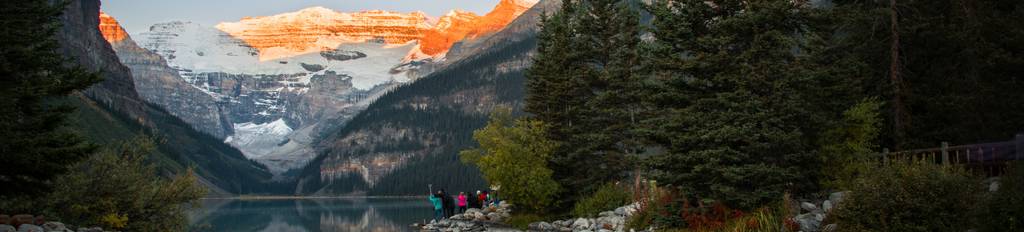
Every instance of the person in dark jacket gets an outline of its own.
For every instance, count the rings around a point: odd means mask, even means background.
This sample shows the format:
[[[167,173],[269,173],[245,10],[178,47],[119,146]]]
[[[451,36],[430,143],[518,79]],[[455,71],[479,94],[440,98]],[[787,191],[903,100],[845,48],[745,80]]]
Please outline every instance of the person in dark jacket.
[[[444,217],[445,219],[449,218],[453,216],[454,207],[454,203],[451,196],[447,194],[447,193],[443,188],[442,190],[442,194],[441,198],[444,211]]]
[[[478,191],[474,193],[473,192],[469,193],[472,194],[468,196],[468,208],[475,208],[480,209],[481,207],[481,205],[478,199],[479,191]]]

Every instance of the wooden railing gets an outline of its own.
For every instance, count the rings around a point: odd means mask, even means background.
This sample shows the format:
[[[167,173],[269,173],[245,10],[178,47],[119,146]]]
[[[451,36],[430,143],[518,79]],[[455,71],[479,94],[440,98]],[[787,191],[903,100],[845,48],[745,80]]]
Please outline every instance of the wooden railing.
[[[1013,140],[1002,142],[975,144],[951,146],[945,142],[941,143],[940,147],[934,148],[910,150],[891,152],[887,149],[883,149],[883,153],[878,153],[886,164],[892,160],[915,160],[947,165],[963,165],[968,169],[974,171],[981,171],[990,176],[995,176],[1003,173],[1007,162],[1024,159],[1024,134],[1018,134]]]

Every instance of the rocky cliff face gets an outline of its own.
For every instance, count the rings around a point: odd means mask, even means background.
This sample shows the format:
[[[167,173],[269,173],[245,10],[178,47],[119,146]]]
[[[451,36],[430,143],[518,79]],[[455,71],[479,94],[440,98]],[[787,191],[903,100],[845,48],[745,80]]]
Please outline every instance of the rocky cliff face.
[[[246,159],[239,151],[216,140],[198,132],[184,122],[163,110],[145,103],[136,91],[136,82],[130,69],[122,64],[107,39],[124,42],[130,41],[123,31],[111,30],[113,26],[108,18],[103,26],[105,33],[101,33],[100,1],[96,0],[71,0],[67,5],[61,19],[61,28],[55,37],[61,45],[59,51],[73,62],[89,70],[97,72],[106,80],[85,90],[85,97],[73,97],[68,100],[81,108],[76,112],[90,116],[75,118],[76,128],[92,141],[99,143],[114,143],[138,137],[154,137],[162,139],[151,158],[157,162],[162,173],[171,174],[184,171],[183,167],[194,167],[200,181],[216,193],[245,193],[268,192],[267,183],[270,175],[265,168]]]
[[[139,47],[122,28],[114,18],[106,14],[101,13],[99,27],[104,37],[111,45],[121,62],[131,70],[136,90],[145,101],[158,105],[168,110],[173,115],[189,122],[198,130],[223,139],[234,131],[227,116],[218,106],[217,99],[192,86],[179,76],[178,71],[170,68],[162,57],[151,51]]]
[[[104,81],[86,90],[85,94],[91,98],[109,107],[124,113],[141,123],[149,123],[144,120],[143,102],[139,101],[139,97],[135,90],[130,70],[121,64],[110,46],[103,37],[98,28],[100,18],[99,13],[100,3],[96,1],[81,0],[77,1],[70,1],[64,13],[61,17],[62,25],[56,36],[61,43],[60,52],[73,58],[75,62],[92,71],[102,73]]]

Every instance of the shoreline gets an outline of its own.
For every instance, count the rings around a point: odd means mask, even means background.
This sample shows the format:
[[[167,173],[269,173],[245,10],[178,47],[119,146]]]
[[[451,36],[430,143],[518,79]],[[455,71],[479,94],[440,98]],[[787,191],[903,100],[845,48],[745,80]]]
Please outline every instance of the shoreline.
[[[282,196],[275,196],[267,195],[265,196],[237,196],[215,197],[204,197],[199,200],[287,200],[310,199],[417,199],[421,198],[425,199],[427,197],[419,196]]]

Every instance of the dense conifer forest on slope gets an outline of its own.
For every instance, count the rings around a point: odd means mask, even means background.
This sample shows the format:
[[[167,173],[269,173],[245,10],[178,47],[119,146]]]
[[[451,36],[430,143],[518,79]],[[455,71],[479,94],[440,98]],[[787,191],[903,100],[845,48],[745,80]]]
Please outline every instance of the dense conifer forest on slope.
[[[122,113],[117,112],[85,97],[71,97],[68,101],[77,106],[72,122],[91,142],[101,145],[111,145],[140,136],[153,137],[157,145],[155,155],[150,157],[165,175],[170,175],[183,172],[186,168],[191,168],[213,187],[224,191],[218,194],[288,194],[291,189],[290,183],[270,182],[271,175],[263,165],[246,158],[236,149],[209,135],[196,131],[186,123],[153,105],[147,105],[148,117],[157,128],[146,128],[129,119]]]
[[[524,75],[519,66],[503,70],[500,65],[525,60],[535,46],[536,40],[529,39],[512,43],[455,64],[409,84],[399,87],[384,95],[333,135],[326,137],[324,141],[343,137],[359,130],[373,130],[385,127],[413,129],[433,138],[439,138],[439,145],[427,147],[415,140],[407,140],[350,150],[333,150],[329,148],[307,166],[301,175],[299,192],[308,193],[315,192],[322,188],[329,192],[342,193],[361,190],[373,195],[422,195],[428,184],[454,190],[468,191],[487,188],[476,168],[461,162],[457,154],[461,150],[476,144],[472,140],[472,132],[486,124],[488,109],[482,111],[468,110],[475,107],[456,102],[446,102],[445,98],[467,90],[483,89],[482,95],[466,95],[465,98],[493,98],[496,103],[516,107],[521,106],[524,93]],[[430,151],[428,155],[414,159],[410,164],[383,178],[376,186],[367,190],[364,181],[355,176],[345,179],[337,179],[330,183],[324,183],[319,180],[319,166],[327,156],[347,157],[374,152],[405,152],[426,149]],[[429,106],[424,109],[410,104],[414,101],[426,101]]]

